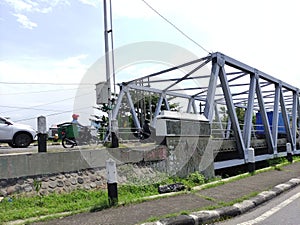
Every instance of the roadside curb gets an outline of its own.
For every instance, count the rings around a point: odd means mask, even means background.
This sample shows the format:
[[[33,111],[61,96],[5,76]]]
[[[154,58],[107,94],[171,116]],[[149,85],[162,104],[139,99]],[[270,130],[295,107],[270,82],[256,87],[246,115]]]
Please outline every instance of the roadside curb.
[[[264,191],[260,193],[254,197],[239,203],[234,204],[234,205],[221,208],[213,210],[204,210],[196,212],[193,212],[188,215],[180,215],[175,217],[163,219],[155,222],[144,223],[140,225],[199,225],[205,223],[212,222],[219,219],[226,217],[233,217],[245,213],[261,204],[270,200],[281,194],[286,191],[290,190],[300,184],[300,177],[291,179],[287,182],[277,185],[268,191]]]

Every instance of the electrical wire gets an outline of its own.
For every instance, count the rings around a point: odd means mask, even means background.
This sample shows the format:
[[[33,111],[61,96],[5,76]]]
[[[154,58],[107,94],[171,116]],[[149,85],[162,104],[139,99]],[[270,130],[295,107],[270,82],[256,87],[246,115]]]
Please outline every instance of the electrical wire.
[[[210,54],[212,54],[207,50],[201,45],[190,37],[184,32],[173,23],[165,17],[155,9],[147,2],[144,0],[140,0],[143,2],[153,11],[158,15],[164,20],[172,26],[179,32],[188,39],[199,47],[203,50]]]
[[[46,93],[51,92],[66,91],[76,90],[79,88],[72,88],[70,89],[59,89],[51,90],[37,91],[27,92],[23,92],[7,93],[0,93],[0,95],[19,95],[23,94],[21,95],[26,94],[35,94]]]
[[[44,116],[47,117],[55,116],[67,113],[73,112],[73,110],[65,110],[67,111],[63,111],[59,112],[46,115]],[[27,118],[19,120],[15,120],[14,122],[21,122],[30,120],[37,119],[37,117],[30,117],[32,118]],[[79,108],[76,110],[86,109],[90,108],[88,107],[82,107],[84,108]]]
[[[93,83],[32,83],[16,82],[0,82],[0,84],[18,85],[96,85]]]
[[[49,114],[44,117],[47,117],[54,116],[63,114],[72,112],[72,110],[66,110],[68,111],[64,111],[56,113]],[[14,122],[21,122],[30,120],[37,119],[37,117],[30,117],[32,118],[27,118],[19,120],[15,120]]]
[[[37,107],[50,105],[53,104],[61,102],[68,100],[75,99],[73,98],[80,97],[88,95],[94,94],[94,92],[90,92],[88,93],[87,93],[80,95],[69,98],[62,99],[57,101],[46,103],[33,106],[29,107],[31,108],[28,107],[28,109],[33,109]],[[3,112],[1,113],[5,114],[3,113],[8,113],[16,111],[19,111],[17,110],[12,110]]]
[[[44,111],[57,112],[57,110],[45,109],[38,108],[26,107],[10,106],[4,105],[0,105],[0,108],[9,108],[18,109],[18,110],[15,110],[3,112],[2,113],[12,112],[14,111],[18,111],[20,110],[19,109],[26,110],[35,110]]]

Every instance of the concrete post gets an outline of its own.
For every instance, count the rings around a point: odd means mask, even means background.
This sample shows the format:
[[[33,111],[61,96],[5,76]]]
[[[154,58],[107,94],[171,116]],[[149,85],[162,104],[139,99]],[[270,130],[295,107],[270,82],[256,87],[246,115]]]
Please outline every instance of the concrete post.
[[[108,197],[109,204],[110,206],[114,206],[118,204],[118,199],[117,180],[117,176],[116,163],[113,159],[109,159],[107,160],[106,161],[107,179]]]
[[[37,133],[38,139],[38,152],[47,152],[47,134],[46,121],[46,117],[42,116],[41,116],[37,118],[38,130],[38,135]]]
[[[287,156],[287,160],[291,163],[293,162],[292,150],[291,145],[290,143],[286,143]]]
[[[255,153],[254,148],[248,148],[248,169],[249,173],[253,173],[255,170]]]

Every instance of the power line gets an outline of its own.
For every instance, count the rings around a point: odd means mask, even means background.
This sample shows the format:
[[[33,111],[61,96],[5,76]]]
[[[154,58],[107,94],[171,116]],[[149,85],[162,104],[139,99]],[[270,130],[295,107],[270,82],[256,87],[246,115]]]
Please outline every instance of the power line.
[[[72,88],[70,89],[59,89],[51,90],[37,91],[27,92],[23,92],[7,93],[0,93],[0,95],[14,95],[29,94],[36,94],[45,93],[52,92],[63,91],[76,90],[79,88]]]
[[[49,114],[44,117],[47,117],[54,116],[63,114],[72,112],[74,110],[66,110],[68,111],[64,111],[56,113]],[[14,121],[16,122],[19,122],[26,121],[30,120],[37,119],[37,117],[30,117],[32,118],[27,118],[19,120]]]
[[[44,116],[47,117],[55,116],[67,113],[73,112],[73,110],[65,110],[67,111],[63,111],[59,112],[46,115]],[[26,121],[30,120],[37,119],[37,117],[30,117],[32,118],[27,118],[19,120],[15,120],[14,122],[19,122]],[[79,108],[76,110],[86,109],[90,108],[88,107],[81,107],[83,108]]]
[[[0,82],[0,84],[18,85],[96,85],[93,83],[32,83],[16,82]]]
[[[59,100],[52,102],[41,104],[29,107],[27,108],[29,109],[33,109],[37,107],[49,105],[61,102],[68,100],[75,99],[73,98],[80,97],[88,95],[95,94],[92,92],[88,92],[90,93],[84,93],[86,94],[79,95],[69,98],[67,98]],[[19,111],[17,110],[11,110],[2,112],[3,113],[8,113],[16,111]]]
[[[173,23],[165,17],[155,9],[148,3],[144,0],[140,0],[143,2],[153,11],[158,15],[164,20],[172,26],[179,32],[184,36],[195,44],[203,50],[210,54],[211,53],[207,50],[201,45],[194,40],[190,37],[184,32]]]
[[[4,105],[0,105],[1,109],[3,107],[5,108],[9,108],[18,109],[18,110],[14,110],[3,112],[1,113],[14,112],[12,111],[17,111],[20,109],[27,110],[35,110],[44,111],[57,112],[57,110],[44,109],[38,108],[26,107],[10,106]]]

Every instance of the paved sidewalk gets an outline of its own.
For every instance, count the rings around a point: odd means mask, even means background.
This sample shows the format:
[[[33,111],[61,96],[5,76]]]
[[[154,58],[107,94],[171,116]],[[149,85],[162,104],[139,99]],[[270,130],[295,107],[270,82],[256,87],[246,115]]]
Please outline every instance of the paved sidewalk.
[[[144,223],[149,224],[155,224],[157,223],[145,223],[150,218],[161,218],[164,216],[184,211],[195,212],[190,215],[184,215],[163,220],[161,220],[162,224],[196,224],[195,219],[200,223],[210,221],[211,219],[226,215],[236,215],[244,212],[267,200],[272,198],[296,185],[300,185],[300,161],[283,167],[282,170],[273,170],[261,173],[239,180],[230,182],[216,187],[185,194],[168,197],[167,198],[157,199],[141,203],[107,209],[102,211],[90,213],[83,213],[59,219],[43,222],[33,223],[36,225],[73,225],[77,224],[84,225],[109,225],[127,225],[140,224]],[[260,193],[259,195],[247,201],[233,205],[235,206],[222,208],[218,210],[208,211],[199,211],[210,206],[220,206],[220,203],[227,203],[246,196],[255,192]]]

